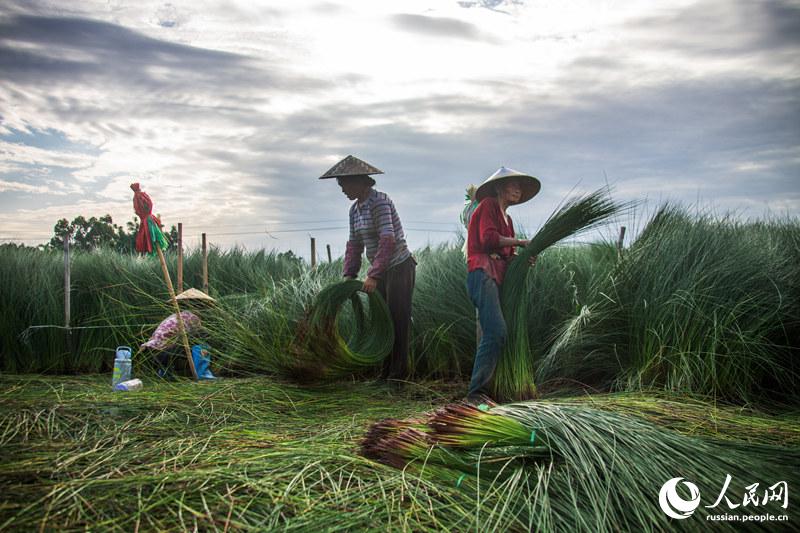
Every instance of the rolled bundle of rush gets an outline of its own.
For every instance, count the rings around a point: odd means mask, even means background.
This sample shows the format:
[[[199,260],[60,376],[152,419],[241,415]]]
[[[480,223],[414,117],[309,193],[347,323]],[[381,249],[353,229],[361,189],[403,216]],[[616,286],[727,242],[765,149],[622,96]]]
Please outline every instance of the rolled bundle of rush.
[[[329,285],[318,294],[300,327],[292,348],[295,358],[291,374],[297,379],[308,380],[339,377],[361,373],[377,367],[391,351],[394,341],[394,327],[388,307],[377,290],[367,294],[368,313],[359,294],[364,283],[355,279]],[[351,301],[354,322],[348,339],[343,338],[340,329],[340,317],[344,303]]]

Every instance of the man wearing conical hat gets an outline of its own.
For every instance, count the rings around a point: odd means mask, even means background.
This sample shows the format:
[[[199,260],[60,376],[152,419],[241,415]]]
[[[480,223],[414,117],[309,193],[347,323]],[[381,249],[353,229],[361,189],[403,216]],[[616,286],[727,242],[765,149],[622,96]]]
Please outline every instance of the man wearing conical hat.
[[[508,332],[500,303],[500,289],[508,264],[515,259],[515,247],[527,245],[529,241],[515,238],[513,223],[506,211],[509,206],[521,204],[528,201],[540,191],[540,183],[537,178],[502,166],[475,191],[475,198],[479,203],[469,218],[467,242],[467,287],[470,298],[477,309],[482,336],[477,349],[467,398],[468,402],[478,405],[491,399],[489,387]],[[535,264],[535,256],[530,263]]]
[[[382,378],[392,380],[405,380],[408,376],[409,338],[410,332],[412,295],[415,282],[416,263],[407,246],[401,222],[392,200],[384,193],[373,188],[375,181],[370,175],[383,174],[381,170],[353,156],[349,155],[326,172],[320,179],[336,179],[343,193],[353,202],[349,214],[349,225],[350,233],[345,252],[343,274],[345,278],[353,279],[357,277],[361,266],[361,256],[365,250],[370,265],[362,288],[367,293],[377,289],[388,305],[394,325],[395,337],[392,353],[385,361]]]

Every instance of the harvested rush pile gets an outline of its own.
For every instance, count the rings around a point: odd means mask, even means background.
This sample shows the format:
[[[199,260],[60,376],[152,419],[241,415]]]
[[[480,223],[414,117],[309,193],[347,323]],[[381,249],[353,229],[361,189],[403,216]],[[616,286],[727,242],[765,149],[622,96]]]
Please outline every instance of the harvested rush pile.
[[[605,404],[606,410],[588,408],[578,402],[555,401],[518,403],[482,410],[467,404],[450,404],[421,417],[404,420],[385,420],[373,425],[362,442],[362,454],[389,466],[414,471],[422,471],[446,484],[454,482],[480,495],[507,486],[523,486],[532,490],[509,505],[508,513],[531,530],[598,531],[652,531],[664,528],[664,513],[654,502],[656,489],[677,476],[694,481],[709,505],[698,507],[690,529],[712,516],[732,509],[711,505],[728,475],[732,476],[731,497],[742,515],[760,515],[766,510],[758,506],[742,506],[742,496],[755,483],[765,488],[785,480],[790,487],[800,482],[800,448],[797,444],[796,422],[787,428],[782,444],[757,444],[690,436],[657,426],[641,418],[612,412],[613,401]],[[679,424],[694,407],[671,402],[677,408],[672,418]],[[721,525],[722,530],[737,531],[739,523]],[[652,402],[644,398],[638,398],[640,408]],[[745,420],[739,419],[738,431],[749,425]],[[781,512],[781,505],[772,505],[769,512]]]
[[[366,383],[307,388],[277,383],[271,379],[233,379],[214,382],[146,383],[143,391],[127,394],[110,392],[108,377],[1,377],[0,382],[0,525],[2,531],[58,530],[149,531],[260,529],[318,531],[341,529],[431,530],[441,523],[469,525],[474,503],[459,491],[374,464],[356,454],[357,442],[369,422],[389,416],[405,416],[431,409],[448,390],[434,391],[422,386],[401,397],[390,394],[382,387]]]
[[[671,530],[675,525],[657,507],[658,490],[665,479],[650,487],[643,484],[658,474],[687,477],[702,468],[708,478],[692,480],[701,488],[704,505],[720,490],[727,467],[736,475],[728,495],[741,497],[743,483],[787,479],[792,487],[800,436],[798,417],[779,418],[670,396],[618,395],[553,401],[533,410],[521,403],[484,413],[446,407],[458,388],[422,383],[399,395],[373,383],[346,383],[304,388],[267,378],[168,383],[149,382],[137,394],[110,393],[107,377],[18,377],[0,376],[0,530],[83,530],[87,527],[111,531],[250,529],[318,531],[362,529],[388,531],[528,531],[532,530],[617,531],[623,524],[645,524],[641,531]],[[359,443],[371,424],[391,417],[405,421],[373,426],[373,431],[403,433],[405,451],[396,453],[397,465],[385,466],[359,455]],[[574,407],[591,401],[609,411],[619,409],[649,412],[670,432],[626,415]],[[689,441],[699,443],[686,458],[692,470],[669,470],[686,455]],[[426,413],[438,412],[441,423],[433,433]],[[736,440],[737,445],[719,448],[707,438]],[[658,449],[663,464],[644,456]],[[703,466],[711,449],[724,451]],[[773,445],[771,457],[764,458],[762,445]],[[685,520],[687,529],[697,529],[698,520]],[[429,447],[435,439],[448,442],[448,446]],[[784,466],[772,480],[776,461]],[[743,447],[740,439],[745,435],[753,444]],[[741,480],[737,471],[754,468]],[[532,447],[530,428],[538,429]],[[620,515],[620,502],[630,503]]]

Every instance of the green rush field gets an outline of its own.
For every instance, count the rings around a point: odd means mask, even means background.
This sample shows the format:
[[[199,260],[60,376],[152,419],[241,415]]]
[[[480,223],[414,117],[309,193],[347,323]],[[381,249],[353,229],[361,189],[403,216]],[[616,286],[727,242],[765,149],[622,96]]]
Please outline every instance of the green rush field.
[[[209,260],[210,290],[219,305],[203,316],[217,382],[159,381],[149,360],[134,359],[134,374],[145,382],[142,391],[116,394],[109,389],[115,346],[140,344],[170,311],[158,260],[105,251],[77,254],[72,259],[72,330],[64,329],[62,254],[2,245],[0,257],[0,531],[61,530],[176,531],[288,530],[463,531],[789,531],[798,529],[797,493],[800,475],[800,221],[793,219],[742,221],[665,205],[645,222],[635,240],[619,253],[613,243],[557,244],[541,251],[535,269],[515,275],[521,289],[503,297],[513,305],[513,337],[504,353],[503,381],[496,389],[503,403],[484,412],[456,401],[465,394],[475,348],[475,312],[465,289],[466,267],[460,242],[419,250],[412,327],[412,379],[400,389],[377,380],[377,367],[353,352],[384,349],[372,333],[382,326],[376,304],[362,296],[322,326],[353,342],[347,348],[338,337],[321,338],[308,329],[314,298],[340,280],[341,260],[312,269],[292,255],[212,249]],[[676,487],[681,502],[694,501],[686,519],[668,518],[659,502],[661,486],[676,477],[696,485],[700,504],[684,484]],[[186,257],[185,286],[200,286],[200,253],[192,250]],[[341,284],[332,292],[344,302],[353,290]],[[714,521],[714,515],[738,515],[737,521]],[[730,475],[726,496],[713,506]],[[360,307],[366,309],[366,328],[358,319]],[[177,258],[168,256],[174,279]],[[762,515],[787,516],[765,522]]]

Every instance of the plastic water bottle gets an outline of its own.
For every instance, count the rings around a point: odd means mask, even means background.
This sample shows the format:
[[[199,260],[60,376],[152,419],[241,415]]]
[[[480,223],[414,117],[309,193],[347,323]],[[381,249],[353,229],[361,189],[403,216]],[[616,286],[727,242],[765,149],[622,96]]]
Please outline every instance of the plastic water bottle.
[[[113,387],[115,391],[133,391],[141,389],[144,385],[140,379],[134,379],[119,383]]]
[[[131,355],[132,351],[130,347],[126,346],[119,346],[116,350],[116,355],[112,377],[112,387],[116,387],[119,383],[127,381],[131,379],[131,364],[132,366]]]

